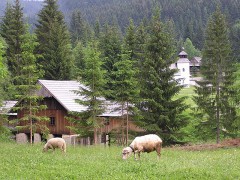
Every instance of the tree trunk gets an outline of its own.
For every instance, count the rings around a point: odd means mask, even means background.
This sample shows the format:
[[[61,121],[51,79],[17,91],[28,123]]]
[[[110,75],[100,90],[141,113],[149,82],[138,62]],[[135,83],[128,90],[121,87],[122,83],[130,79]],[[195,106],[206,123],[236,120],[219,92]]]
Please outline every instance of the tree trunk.
[[[30,111],[29,113],[30,115],[30,144],[34,143],[32,141],[33,133],[33,129],[32,125],[33,127],[32,116],[31,105],[31,101],[29,105],[30,109],[29,107]]]
[[[220,65],[218,63],[218,71],[217,82],[216,89],[217,93],[216,104],[217,108],[216,109],[216,143],[219,144],[220,140],[220,88],[221,80],[222,76],[221,78],[222,73]]]
[[[219,144],[220,140],[220,116],[219,103],[217,103],[217,107],[216,118],[216,129],[217,127],[216,134],[216,143]]]
[[[127,110],[126,108],[127,112],[126,122],[127,120],[126,129],[126,146],[128,143],[128,132],[129,128],[128,130],[129,126],[129,121],[128,117],[129,119],[128,114],[128,103],[127,101],[127,108],[126,106]]]
[[[96,145],[98,143],[97,132],[97,128],[94,128],[94,144]]]
[[[124,109],[124,105],[123,102],[121,106],[123,107],[121,107],[122,115],[122,136],[121,134],[122,138],[121,136],[121,143],[123,147],[125,145],[124,138],[124,131],[125,127],[124,116],[124,112],[123,114]]]

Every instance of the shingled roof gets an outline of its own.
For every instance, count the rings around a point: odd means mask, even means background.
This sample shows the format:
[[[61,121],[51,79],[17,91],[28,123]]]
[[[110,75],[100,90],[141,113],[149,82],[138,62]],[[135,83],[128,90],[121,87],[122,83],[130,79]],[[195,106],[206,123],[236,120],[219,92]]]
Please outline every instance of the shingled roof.
[[[2,106],[0,108],[0,114],[13,115],[17,115],[17,113],[14,113],[10,112],[13,107],[14,107],[17,102],[18,101],[3,101]]]
[[[39,92],[42,96],[47,97],[54,97],[67,111],[72,112],[70,111],[77,112],[82,112],[88,109],[87,108],[87,107],[80,104],[76,102],[76,99],[83,99],[84,97],[77,94],[74,92],[80,90],[80,87],[84,87],[85,86],[77,81],[70,81],[50,80],[38,80],[38,82],[41,86],[42,87]],[[104,113],[99,116],[121,116],[121,112],[118,107],[120,106],[116,103],[114,103],[109,101],[105,101],[105,105],[106,109]]]

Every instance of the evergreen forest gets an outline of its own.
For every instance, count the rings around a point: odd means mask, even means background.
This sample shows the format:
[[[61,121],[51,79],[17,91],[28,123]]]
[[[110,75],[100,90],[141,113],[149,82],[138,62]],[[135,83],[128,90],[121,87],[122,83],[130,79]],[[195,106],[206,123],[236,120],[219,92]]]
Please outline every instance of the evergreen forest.
[[[78,103],[89,106],[89,111],[73,115],[83,118],[78,127],[94,130],[98,127],[98,115],[103,112],[99,98],[104,97],[108,100],[117,102],[121,105],[122,111],[126,110],[129,113],[124,121],[128,122],[129,117],[148,132],[158,134],[165,140],[166,144],[181,143],[198,140],[211,140],[215,139],[218,144],[222,138],[230,137],[235,138],[240,136],[239,103],[239,93],[240,31],[240,2],[236,0],[132,0],[125,1],[119,0],[45,0],[41,1],[31,0],[2,0],[0,4],[0,104],[5,100],[20,100],[29,105],[16,107],[16,111],[23,108],[29,113],[21,120],[30,122],[26,127],[33,133],[33,119],[46,122],[46,118],[35,117],[37,112],[46,108],[36,104],[42,98],[34,96],[33,92],[38,89],[36,85],[37,79],[58,80],[76,80],[90,88],[83,89],[77,93],[88,97],[86,101],[79,100]],[[196,106],[192,107],[186,104],[187,96],[178,96],[184,87],[174,77],[178,70],[169,67],[177,62],[177,58],[183,46],[190,58],[197,56],[203,58],[199,74],[201,80],[197,81],[197,86],[192,88],[195,94],[192,100]],[[1,128],[4,129],[3,122],[7,118],[1,117]],[[76,128],[76,132],[87,133]],[[46,127],[41,127],[45,133],[47,131]],[[125,132],[128,141],[128,128]],[[93,134],[96,141],[97,136]],[[10,130],[5,128],[5,132]]]
[[[185,41],[186,38],[190,38],[196,48],[201,49],[203,48],[203,43],[204,29],[206,26],[208,18],[213,12],[217,4],[220,4],[224,13],[227,17],[227,20],[229,27],[234,27],[238,22],[240,14],[240,2],[237,0],[195,0],[133,0],[126,1],[108,0],[70,0],[72,1],[64,0],[58,0],[59,8],[63,13],[67,24],[70,25],[71,18],[74,11],[79,10],[82,18],[92,29],[98,21],[101,27],[105,24],[113,24],[119,27],[122,33],[125,33],[125,30],[129,23],[129,18],[133,19],[135,24],[139,25],[144,18],[146,22],[152,16],[153,8],[158,6],[161,10],[161,19],[164,21],[172,21],[178,41],[179,40]],[[20,0],[22,5],[25,19],[34,26],[37,19],[37,14],[43,6],[43,1],[29,0]],[[6,2],[12,2],[15,0],[2,0],[0,3],[0,16],[3,16],[6,5]]]

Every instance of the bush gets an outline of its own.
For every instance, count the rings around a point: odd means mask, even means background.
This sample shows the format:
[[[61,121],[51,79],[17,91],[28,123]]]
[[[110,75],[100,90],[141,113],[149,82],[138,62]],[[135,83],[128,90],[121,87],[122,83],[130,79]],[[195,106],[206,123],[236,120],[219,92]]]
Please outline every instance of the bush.
[[[10,129],[4,126],[0,126],[0,141],[3,142],[11,141],[12,140],[11,136],[12,138],[12,134]]]

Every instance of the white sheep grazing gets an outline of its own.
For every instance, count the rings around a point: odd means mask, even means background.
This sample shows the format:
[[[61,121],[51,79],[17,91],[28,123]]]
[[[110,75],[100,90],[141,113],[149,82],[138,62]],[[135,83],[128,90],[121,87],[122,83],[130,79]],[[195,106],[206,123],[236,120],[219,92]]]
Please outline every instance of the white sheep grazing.
[[[160,137],[154,134],[151,134],[143,136],[137,137],[136,137],[129,146],[124,148],[122,151],[122,157],[124,160],[128,158],[131,154],[133,151],[134,153],[134,157],[136,161],[136,153],[138,153],[138,159],[140,159],[140,153],[142,152],[146,152],[148,153],[153,151],[156,150],[158,157],[159,160],[162,146],[162,141]]]
[[[48,140],[46,144],[44,145],[43,152],[45,152],[49,149],[53,149],[54,152],[55,148],[57,148],[61,149],[62,152],[66,152],[66,143],[64,139],[63,138],[55,137],[57,138],[52,138]]]

